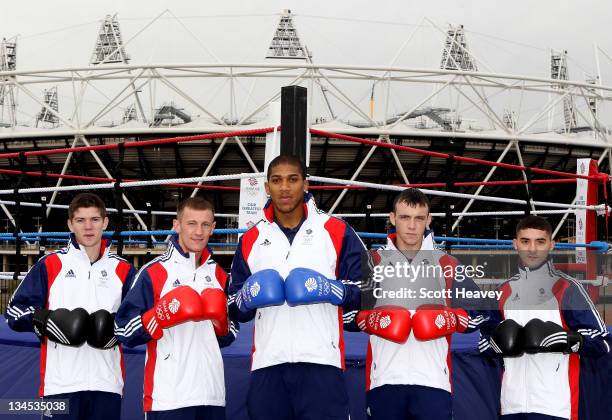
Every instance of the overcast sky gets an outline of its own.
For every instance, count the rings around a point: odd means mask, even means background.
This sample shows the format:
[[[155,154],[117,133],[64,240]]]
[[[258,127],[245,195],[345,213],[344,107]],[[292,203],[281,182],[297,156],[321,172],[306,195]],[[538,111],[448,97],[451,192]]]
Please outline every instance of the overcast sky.
[[[126,25],[127,19],[153,17],[168,8],[178,17],[244,14],[249,15],[255,14],[266,15],[274,14],[285,8],[290,8],[297,15],[323,16],[334,18],[363,19],[415,24],[423,17],[427,17],[443,27],[446,23],[463,23],[468,30],[495,36],[538,47],[566,49],[584,66],[590,65],[593,60],[593,42],[597,42],[609,55],[612,51],[612,27],[609,20],[612,15],[612,3],[604,0],[544,0],[486,1],[480,0],[408,1],[386,0],[281,1],[275,0],[232,0],[216,1],[184,0],[79,0],[13,2],[3,10],[0,16],[0,35],[8,37],[18,34],[26,36],[101,19],[105,14],[117,12]],[[225,36],[240,37],[253,28],[242,28]],[[337,40],[339,45],[348,45],[352,34],[346,33],[347,40]],[[82,39],[84,48],[91,49],[92,39]],[[341,25],[341,21],[327,21],[329,25]],[[365,30],[373,29],[368,25],[355,28]],[[406,37],[412,28],[407,25],[405,31]],[[389,47],[390,58],[396,51]],[[378,30],[384,29],[385,25],[379,25]],[[386,46],[376,46],[383,50]]]
[[[127,48],[133,63],[168,62],[262,62],[281,10],[287,8],[292,10],[303,42],[312,50],[317,63],[389,65],[406,39],[420,22],[424,26],[417,30],[411,42],[393,63],[406,67],[438,67],[441,54],[444,28],[450,23],[465,25],[470,47],[480,63],[480,70],[547,77],[551,48],[569,50],[570,79],[581,80],[596,73],[593,43],[612,57],[612,2],[601,0],[572,1],[566,0],[465,1],[333,0],[318,1],[240,0],[208,1],[186,0],[55,0],[31,2],[13,2],[0,14],[0,37],[19,36],[18,69],[38,69],[88,65],[100,19],[107,14],[118,13],[124,40],[130,39],[165,10],[171,11],[129,43]],[[600,54],[603,84],[612,85],[612,61]]]

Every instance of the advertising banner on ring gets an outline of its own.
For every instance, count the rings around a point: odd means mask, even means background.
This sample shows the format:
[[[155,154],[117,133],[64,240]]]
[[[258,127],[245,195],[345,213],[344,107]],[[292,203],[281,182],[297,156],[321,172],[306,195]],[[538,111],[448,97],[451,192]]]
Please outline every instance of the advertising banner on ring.
[[[576,216],[576,243],[585,243],[586,239],[586,235],[585,231],[586,225],[586,210],[582,209],[576,209],[575,218]],[[576,179],[577,185],[576,205],[586,205],[587,199],[587,191],[588,181],[584,179]],[[578,159],[577,164],[577,175],[588,175],[588,163],[589,159]],[[577,263],[586,263],[586,249],[577,249],[576,251]]]
[[[248,229],[255,225],[259,220],[263,218],[263,208],[267,199],[264,184],[266,175],[262,174],[259,176],[255,176],[241,179],[240,191],[238,228],[243,229]]]

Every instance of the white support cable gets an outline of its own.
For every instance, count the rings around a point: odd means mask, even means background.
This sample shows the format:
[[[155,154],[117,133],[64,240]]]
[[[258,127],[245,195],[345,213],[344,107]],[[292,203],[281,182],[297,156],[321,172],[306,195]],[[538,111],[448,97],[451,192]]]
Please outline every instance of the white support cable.
[[[242,173],[244,174],[221,175],[202,177],[197,177],[162,179],[127,182],[122,182],[118,185],[123,188],[130,188],[180,183],[214,182],[219,181],[238,180],[246,178],[262,176],[262,173]],[[451,197],[463,199],[477,199],[477,200],[510,204],[526,205],[528,203],[524,200],[487,196],[476,196],[472,194],[468,194],[424,189],[420,189],[423,193],[435,196]],[[409,187],[397,186],[339,179],[326,177],[310,176],[309,181],[328,183],[339,185],[359,186],[382,190],[395,191],[402,191]],[[102,183],[104,184],[80,185],[76,185],[60,187],[48,187],[26,188],[18,189],[17,192],[22,194],[47,192],[56,191],[67,191],[109,189],[115,188],[116,183]],[[576,209],[597,210],[602,211],[606,209],[606,205],[579,205],[537,201],[533,201],[533,204],[538,206],[568,209]],[[12,189],[0,190],[0,195],[7,195],[16,192]]]
[[[489,216],[525,216],[525,211],[490,211],[488,212],[453,212],[452,217],[466,217]],[[342,213],[337,213],[333,216],[340,218],[362,218],[368,216],[364,213],[352,213],[348,214]],[[532,214],[566,214],[569,210],[538,210],[529,212]],[[371,213],[369,217],[380,218],[385,218],[389,217],[389,213]],[[442,217],[446,216],[446,213],[439,212],[439,213],[434,212],[430,214],[433,217]]]

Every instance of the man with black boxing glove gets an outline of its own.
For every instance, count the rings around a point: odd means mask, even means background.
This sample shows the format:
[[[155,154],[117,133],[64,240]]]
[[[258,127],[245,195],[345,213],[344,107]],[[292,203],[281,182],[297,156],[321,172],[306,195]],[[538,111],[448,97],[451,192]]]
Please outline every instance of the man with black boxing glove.
[[[65,415],[54,414],[53,418],[70,419],[119,419],[123,386],[123,361],[122,352],[114,335],[114,315],[127,292],[135,275],[134,266],[110,251],[110,241],[102,239],[102,234],[108,223],[104,202],[97,196],[86,192],[76,196],[69,205],[67,225],[72,233],[67,247],[47,255],[40,259],[30,270],[10,300],[5,315],[10,328],[16,331],[32,331],[41,339],[41,379],[39,395],[47,399],[69,399],[69,413]]]
[[[543,218],[529,215],[518,223],[513,244],[519,255],[519,273],[500,286],[502,293],[499,303],[499,310],[491,313],[490,322],[481,327],[480,351],[484,354],[502,356],[504,363],[501,392],[501,415],[504,420],[578,419],[580,355],[599,356],[610,352],[605,326],[584,288],[574,279],[556,270],[549,256],[555,245],[550,224]]]

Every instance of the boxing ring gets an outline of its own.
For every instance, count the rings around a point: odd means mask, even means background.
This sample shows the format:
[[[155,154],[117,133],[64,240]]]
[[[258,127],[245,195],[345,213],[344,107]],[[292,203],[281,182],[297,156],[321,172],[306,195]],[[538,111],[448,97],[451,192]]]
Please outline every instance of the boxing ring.
[[[510,204],[524,208],[539,206],[530,213],[567,215],[580,210],[605,213],[607,223],[609,208],[606,204],[583,203],[560,203],[452,192],[448,188],[470,186],[549,184],[568,184],[584,180],[595,185],[603,185],[605,200],[610,177],[606,174],[583,175],[434,152],[410,147],[310,129],[311,134],[395,150],[399,152],[414,153],[471,164],[485,165],[556,178],[491,181],[387,185],[328,177],[309,176],[310,190],[341,189],[373,189],[398,192],[409,186],[419,188],[428,195]],[[15,188],[0,189],[0,205],[17,207],[39,207],[44,212],[49,208],[66,210],[67,206],[54,203],[21,201],[22,194],[113,190],[118,198],[128,189],[152,187],[193,188],[211,191],[241,191],[237,186],[207,185],[214,182],[238,181],[264,175],[260,173],[253,173],[143,180],[28,171],[23,168],[19,170],[0,169],[1,174],[12,176],[81,181],[91,184],[25,188],[18,182]],[[499,408],[501,366],[499,362],[479,356],[478,333],[464,335],[454,334],[452,345],[454,407],[456,419],[496,418]],[[3,374],[0,384],[0,398],[31,398],[36,395],[39,381],[38,362],[38,341],[33,334],[15,333],[0,319],[0,370]],[[246,393],[248,388],[253,325],[249,323],[242,325],[237,341],[222,350],[225,369],[227,417],[233,419],[246,419]],[[612,395],[612,354],[598,359],[581,357],[581,377],[580,407],[581,419],[612,419],[609,407]],[[236,136],[263,135],[276,132],[280,127],[267,128],[132,142],[9,153],[0,153],[0,159],[24,159],[37,156],[147,147]],[[368,336],[362,333],[345,332],[346,352],[345,378],[350,400],[352,419],[365,419],[365,358]],[[144,366],[144,346],[125,350],[126,384],[124,390],[122,420],[142,419],[142,389]],[[113,240],[120,251],[127,245],[144,246],[150,258],[152,249],[164,244],[171,230],[118,230],[104,233]],[[0,241],[35,244],[45,247],[65,243],[69,232],[27,232],[17,223],[13,231],[0,233]],[[435,238],[450,250],[475,249],[492,251],[511,248],[511,241],[440,236]],[[124,214],[133,214],[145,218],[149,227],[152,215],[172,216],[173,212],[154,210],[150,205],[145,209],[116,207],[107,210],[119,218]],[[462,212],[433,213],[433,217],[500,216],[522,216],[526,211],[468,212],[468,205]],[[558,249],[571,250],[582,248],[604,253],[609,250],[608,243],[592,240],[587,243],[558,243]],[[213,248],[233,251],[237,243],[217,239],[209,244]],[[379,242],[372,245],[379,246],[386,234],[360,231],[360,237]],[[387,217],[387,213],[334,214],[348,220],[357,217]],[[23,278],[24,272],[0,272],[0,282]],[[214,238],[242,233],[245,229],[216,229]],[[607,278],[590,278],[587,272],[587,287],[607,286]],[[217,218],[237,218],[236,214],[217,214]],[[578,264],[572,269],[588,271],[587,264]]]

